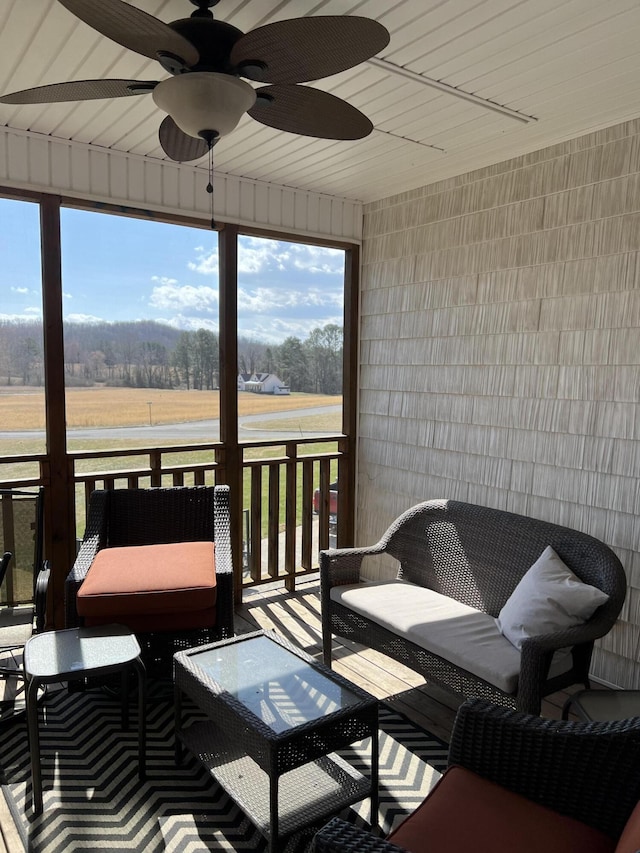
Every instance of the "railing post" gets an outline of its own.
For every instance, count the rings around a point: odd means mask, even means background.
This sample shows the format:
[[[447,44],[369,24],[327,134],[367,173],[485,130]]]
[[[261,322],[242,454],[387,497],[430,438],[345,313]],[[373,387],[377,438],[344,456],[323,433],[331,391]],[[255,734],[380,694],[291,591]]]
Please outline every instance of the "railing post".
[[[267,569],[269,576],[275,579],[279,577],[279,517],[280,495],[280,463],[270,463],[268,467],[269,476],[268,483],[268,545],[267,549],[268,553]]]
[[[262,468],[258,466],[251,467],[250,525],[251,534],[250,539],[250,574],[253,581],[259,581],[261,576],[262,558]]]
[[[152,487],[158,487],[162,485],[162,454],[160,450],[156,449],[150,451],[149,457],[150,459],[150,469],[151,473],[150,480]]]
[[[285,581],[285,588],[290,592],[295,591],[295,585],[296,563],[295,565],[297,532],[296,525],[297,481],[297,445],[293,442],[288,442],[286,446],[286,455],[289,460],[286,464],[285,479],[285,555],[284,561],[286,574]]]
[[[313,511],[313,472],[314,464],[312,459],[307,459],[302,462],[302,530],[301,553],[301,567],[307,571],[311,570],[312,564],[313,532],[313,525],[312,521]]]
[[[337,443],[341,454],[338,459],[338,479],[339,485],[337,497],[337,547],[343,547],[354,544],[355,520],[355,482],[353,456],[350,452],[352,443],[350,438],[344,438]]]
[[[324,458],[319,461],[319,476],[320,502],[318,515],[319,519],[318,544],[320,550],[328,549],[329,545],[329,529],[330,501],[329,488],[331,480],[331,460]]]

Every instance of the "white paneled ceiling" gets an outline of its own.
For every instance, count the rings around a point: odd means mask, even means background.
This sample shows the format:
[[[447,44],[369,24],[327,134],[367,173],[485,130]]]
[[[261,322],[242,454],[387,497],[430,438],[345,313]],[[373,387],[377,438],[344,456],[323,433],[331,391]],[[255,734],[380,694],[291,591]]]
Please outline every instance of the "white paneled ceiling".
[[[217,171],[362,201],[370,201],[462,173],[640,116],[640,3],[636,0],[362,0],[220,0],[213,14],[245,31],[276,20],[309,15],[360,15],[379,20],[391,33],[390,45],[372,61],[312,84],[347,100],[367,114],[375,125],[372,134],[363,140],[347,142],[317,140],[271,129],[245,116],[233,134],[222,139],[214,150]],[[117,78],[159,80],[167,76],[158,63],[123,48],[83,24],[55,0],[2,0],[0,7],[0,94],[66,80]],[[0,125],[156,158],[165,158],[156,135],[163,116],[149,95],[105,101],[21,106],[0,105]],[[194,8],[187,0],[135,0],[132,4],[167,22],[190,15]],[[503,112],[493,109],[494,104],[509,108]]]

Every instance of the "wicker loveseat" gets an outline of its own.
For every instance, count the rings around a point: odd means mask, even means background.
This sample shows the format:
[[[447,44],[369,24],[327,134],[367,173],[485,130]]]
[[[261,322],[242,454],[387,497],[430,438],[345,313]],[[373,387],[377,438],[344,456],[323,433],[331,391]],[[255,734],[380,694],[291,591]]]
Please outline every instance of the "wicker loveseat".
[[[384,839],[335,817],[315,835],[315,853],[464,853],[471,850],[481,853],[635,853],[640,847],[640,750],[640,718],[604,723],[580,723],[545,720],[479,700],[467,700],[459,709],[452,734],[447,771],[420,806]]]
[[[604,543],[581,532],[555,524],[491,508],[456,501],[438,500],[423,502],[404,512],[373,547],[329,550],[320,554],[322,621],[324,661],[330,667],[332,634],[376,649],[423,674],[427,681],[466,697],[479,697],[539,715],[542,697],[576,683],[587,684],[594,641],[610,631],[622,607],[626,590],[626,576],[618,558]],[[519,651],[499,633],[494,621],[524,575],[549,544],[578,579],[610,596],[582,625],[525,639]],[[433,645],[424,630],[433,592],[468,613],[435,620],[441,643]],[[372,584],[365,580],[366,558],[387,554],[398,562],[396,578]],[[484,634],[479,638],[471,623],[481,621]]]
[[[221,485],[138,489],[97,490],[91,493],[86,529],[75,563],[65,581],[65,614],[67,627],[118,622],[129,626],[138,636],[145,662],[154,672],[170,674],[173,654],[177,651],[232,636],[234,631],[233,576],[231,554],[229,503],[229,487]],[[94,571],[101,560],[101,571],[97,591]],[[82,598],[92,582],[95,595]]]

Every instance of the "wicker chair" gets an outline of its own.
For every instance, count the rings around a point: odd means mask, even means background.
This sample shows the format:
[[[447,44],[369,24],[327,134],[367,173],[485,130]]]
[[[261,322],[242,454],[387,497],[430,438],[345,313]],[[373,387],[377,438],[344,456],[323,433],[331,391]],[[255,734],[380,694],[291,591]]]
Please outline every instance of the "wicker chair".
[[[233,576],[231,552],[229,506],[229,489],[226,485],[166,488],[98,490],[91,493],[86,530],[75,563],[65,582],[66,627],[76,627],[86,622],[78,609],[78,593],[97,555],[104,549],[214,542],[215,546],[215,584],[216,594],[213,617],[210,611],[202,610],[201,614],[190,605],[184,616],[189,627],[180,627],[180,612],[133,615],[124,608],[122,617],[111,611],[104,621],[121,622],[135,631],[143,651],[143,659],[153,674],[170,674],[173,654],[177,651],[232,636],[234,632]],[[135,549],[124,552],[128,556],[127,571],[135,573]]]
[[[315,853],[403,853],[435,853],[471,850],[494,853],[550,849],[632,851],[640,849],[639,806],[629,821],[640,798],[640,718],[604,723],[581,723],[546,720],[476,699],[461,704],[454,726],[449,755],[449,770],[425,800],[386,840],[335,817],[315,835]],[[533,829],[529,825],[529,836],[523,820],[509,839],[509,830],[500,831],[508,823],[506,809],[479,819],[470,813],[470,801],[446,804],[456,818],[443,827],[438,825],[445,815],[442,798],[455,795],[447,780],[452,768],[465,768],[484,786],[487,779],[498,792],[513,792],[521,809],[532,808]],[[563,831],[565,846],[546,845],[542,834],[558,819]],[[431,798],[436,802],[436,814],[429,814]],[[577,836],[583,841],[593,835],[594,844],[581,844]],[[576,830],[576,844],[571,844],[572,830]],[[615,847],[624,829],[624,842]],[[545,824],[545,815],[550,817],[551,824]]]
[[[603,542],[574,529],[493,508],[449,500],[431,500],[412,507],[395,520],[377,544],[370,547],[329,550],[320,552],[321,599],[324,663],[331,666],[331,634],[371,647],[418,671],[428,681],[463,697],[479,697],[533,714],[540,712],[542,697],[577,683],[589,686],[589,670],[594,641],[611,630],[625,600],[626,574],[616,554]],[[496,618],[522,577],[549,544],[581,580],[609,594],[609,599],[582,625],[525,640],[521,650],[520,669],[515,691],[509,692],[410,640],[400,631],[395,631],[335,600],[340,593],[339,587],[358,584],[365,587],[365,558],[386,555],[397,561],[397,579],[441,594]],[[552,668],[554,652],[571,648],[568,668],[556,673]],[[384,618],[392,622],[394,613],[387,608]]]

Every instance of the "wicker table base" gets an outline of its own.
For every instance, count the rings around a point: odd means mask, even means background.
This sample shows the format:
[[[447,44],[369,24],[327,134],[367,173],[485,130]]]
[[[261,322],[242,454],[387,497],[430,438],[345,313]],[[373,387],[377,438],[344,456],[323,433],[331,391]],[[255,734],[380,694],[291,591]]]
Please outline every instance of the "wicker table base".
[[[373,825],[377,825],[378,803],[378,737],[377,700],[274,634],[263,631],[175,654],[176,758],[180,762],[183,745],[195,754],[269,842],[269,851],[275,851],[284,837],[370,795]],[[334,752],[366,738],[371,738],[370,773],[363,775]],[[188,695],[209,716],[209,721],[182,728],[182,694]]]

